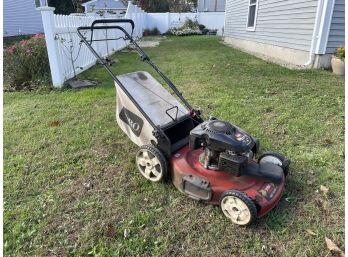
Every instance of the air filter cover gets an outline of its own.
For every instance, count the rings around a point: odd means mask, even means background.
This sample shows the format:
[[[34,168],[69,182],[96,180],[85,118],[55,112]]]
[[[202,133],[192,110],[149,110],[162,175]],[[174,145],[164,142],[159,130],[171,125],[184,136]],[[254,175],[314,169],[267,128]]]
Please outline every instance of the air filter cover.
[[[206,130],[213,133],[222,133],[228,135],[232,135],[235,131],[236,130],[235,127],[231,124],[227,122],[219,120],[214,120],[216,121],[211,121],[206,124],[205,126],[205,130]]]

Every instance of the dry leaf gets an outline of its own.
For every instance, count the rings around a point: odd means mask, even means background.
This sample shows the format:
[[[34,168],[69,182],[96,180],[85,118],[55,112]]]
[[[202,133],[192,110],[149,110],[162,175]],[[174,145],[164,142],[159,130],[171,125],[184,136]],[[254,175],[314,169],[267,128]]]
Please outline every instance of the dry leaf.
[[[311,230],[310,229],[306,229],[306,232],[311,235],[316,236],[317,236],[317,234]]]
[[[217,66],[214,64],[211,66],[214,68]]]
[[[318,196],[320,197],[315,200],[318,207],[319,207],[325,210],[328,210],[328,202],[324,200],[321,196]]]
[[[326,187],[322,185],[320,185],[320,192],[324,193],[324,195],[327,195],[328,191],[329,193],[329,188]]]
[[[51,127],[56,127],[60,125],[62,123],[58,120],[54,120],[50,122],[49,125]]]
[[[107,227],[106,234],[105,232],[106,237],[113,238],[115,237],[116,233],[116,231],[112,224],[109,224]]]
[[[325,237],[325,241],[326,243],[327,249],[333,252],[339,253],[340,257],[344,257],[345,255],[343,251],[331,240],[329,238]]]

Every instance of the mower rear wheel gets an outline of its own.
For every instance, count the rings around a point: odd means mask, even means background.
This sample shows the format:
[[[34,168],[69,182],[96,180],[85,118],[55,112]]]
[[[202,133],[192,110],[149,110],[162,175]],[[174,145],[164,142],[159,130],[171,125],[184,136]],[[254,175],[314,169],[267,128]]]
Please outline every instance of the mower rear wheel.
[[[257,209],[255,204],[248,196],[241,192],[236,190],[229,190],[224,192],[221,196],[220,201],[220,206],[225,216],[231,220],[234,223],[241,226],[245,226],[251,224],[256,220],[257,214]]]
[[[151,145],[142,145],[136,155],[136,161],[137,167],[141,174],[147,179],[153,182],[158,182],[163,181],[166,179],[168,172],[168,163],[165,157],[161,151],[155,147]]]
[[[289,166],[290,163],[288,159],[287,159],[282,155],[276,152],[273,152],[269,151],[271,152],[266,152],[259,157],[258,159],[258,163],[271,163],[280,166],[283,170],[285,176],[289,175],[288,174]]]

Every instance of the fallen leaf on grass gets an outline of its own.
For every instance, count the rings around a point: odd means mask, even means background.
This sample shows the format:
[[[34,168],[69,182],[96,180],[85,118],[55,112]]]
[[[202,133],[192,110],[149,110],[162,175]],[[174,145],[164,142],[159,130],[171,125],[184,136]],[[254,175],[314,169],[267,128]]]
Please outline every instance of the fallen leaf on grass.
[[[325,210],[326,212],[328,209],[328,202],[324,200],[320,195],[315,201],[316,201],[317,206]]]
[[[320,192],[321,192],[326,196],[329,191],[329,188],[326,187],[322,185],[320,185]]]
[[[317,234],[311,230],[310,229],[306,229],[306,232],[311,235],[316,236],[317,236]]]
[[[324,145],[322,146],[327,146],[327,147],[333,144],[332,140],[330,139],[324,139],[322,143]]]
[[[60,125],[62,123],[58,120],[54,120],[50,122],[49,126],[52,127],[56,127]]]
[[[114,227],[112,226],[114,225],[109,224],[107,228],[106,233],[105,232],[106,237],[113,238],[115,237],[116,233],[116,231]]]
[[[330,239],[326,237],[325,236],[325,240],[328,251],[329,249],[332,252],[338,253],[341,256],[339,257],[344,257],[345,255],[343,251]]]

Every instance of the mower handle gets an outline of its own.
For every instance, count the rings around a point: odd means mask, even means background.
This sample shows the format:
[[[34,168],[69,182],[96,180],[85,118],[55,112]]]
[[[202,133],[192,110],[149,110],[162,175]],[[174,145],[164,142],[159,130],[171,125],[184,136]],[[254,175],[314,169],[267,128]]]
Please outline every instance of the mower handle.
[[[93,33],[94,29],[99,29],[102,27],[108,29],[109,26],[101,26],[97,27],[94,25],[99,24],[117,23],[130,23],[132,27],[132,30],[131,35],[133,35],[134,27],[135,27],[134,22],[133,20],[129,19],[100,19],[102,20],[97,20],[93,21],[90,27],[88,28],[92,31],[91,32],[90,42],[92,42],[93,37]],[[120,26],[118,26],[110,26],[110,28],[116,28]]]
[[[100,23],[106,24],[107,23],[130,23],[132,27],[132,32],[134,31],[135,25],[133,20],[131,19],[104,19],[102,20],[96,20],[92,22],[91,27],[92,31],[94,29],[94,25]]]
[[[160,76],[173,91],[176,95],[184,104],[190,111],[190,116],[196,119],[201,122],[203,121],[200,116],[200,112],[196,110],[191,106],[172,82],[150,59],[147,54],[143,51],[133,38],[124,28],[116,25],[110,26],[93,26],[97,23],[112,23],[117,22],[121,23],[123,22],[127,22],[131,23],[133,29],[134,23],[132,20],[125,19],[115,20],[109,19],[104,20],[97,20],[92,23],[92,26],[78,27],[77,30],[77,34],[90,50],[93,54],[101,63],[105,68],[111,76],[123,90],[123,91],[127,92],[127,96],[131,99],[133,99],[115,75],[92,46],[92,41],[102,41],[100,40],[93,40],[93,29],[101,30],[104,29],[117,29],[123,32],[125,36],[123,40],[129,40],[134,45],[135,49],[140,56],[141,60],[149,64]],[[81,30],[91,30],[91,38],[90,42],[82,35]],[[149,121],[153,128],[156,128],[156,125],[152,123],[151,119],[146,119]],[[133,100],[132,102],[139,108],[141,109]],[[144,113],[141,113],[146,117],[148,116]],[[114,39],[103,39],[106,40],[116,40]]]

